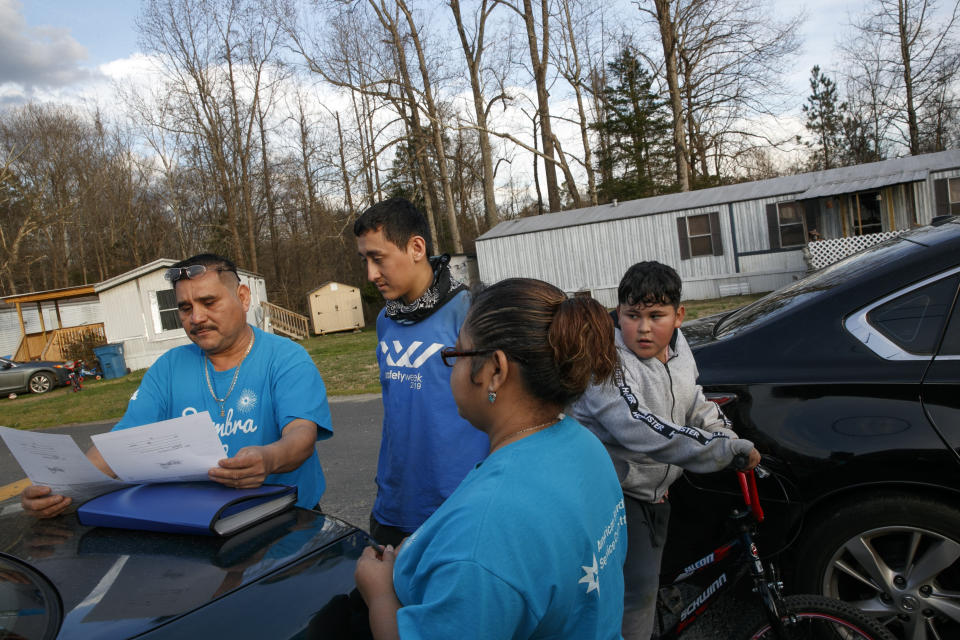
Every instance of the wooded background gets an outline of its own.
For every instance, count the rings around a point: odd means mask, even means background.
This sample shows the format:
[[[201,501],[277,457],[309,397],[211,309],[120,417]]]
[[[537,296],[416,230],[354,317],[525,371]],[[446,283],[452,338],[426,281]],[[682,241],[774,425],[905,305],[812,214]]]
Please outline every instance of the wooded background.
[[[477,236],[504,219],[842,165],[960,147],[958,0],[939,7],[926,0],[872,0],[851,21],[839,50],[824,53],[824,64],[811,70],[810,93],[803,105],[805,135],[774,133],[769,124],[798,105],[783,81],[801,44],[798,35],[804,17],[766,0],[642,0],[612,4],[583,0],[144,0],[137,25],[142,51],[153,66],[149,84],[116,87],[116,103],[108,108],[33,103],[0,110],[0,296],[100,281],[160,257],[181,258],[202,251],[216,251],[265,276],[271,301],[304,312],[306,292],[329,280],[365,283],[351,228],[357,214],[374,202],[399,194],[412,199],[427,213],[439,252],[470,253]],[[810,150],[803,161],[784,165],[776,151],[798,143]]]

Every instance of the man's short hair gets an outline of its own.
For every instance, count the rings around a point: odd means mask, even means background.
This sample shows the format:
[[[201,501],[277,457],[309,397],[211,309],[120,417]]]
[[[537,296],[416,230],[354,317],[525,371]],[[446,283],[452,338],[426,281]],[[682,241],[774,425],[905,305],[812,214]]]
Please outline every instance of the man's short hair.
[[[682,282],[676,271],[671,267],[655,261],[646,261],[635,264],[629,268],[622,278],[618,288],[618,300],[619,304],[630,306],[640,304],[645,305],[662,304],[672,305],[675,309],[679,307],[681,298]]]
[[[354,224],[354,233],[356,237],[382,229],[384,237],[403,251],[412,237],[419,235],[425,239],[427,257],[433,256],[433,247],[428,224],[424,215],[413,203],[403,197],[396,197],[378,203],[365,210],[357,219]]]
[[[239,275],[235,263],[225,257],[211,253],[201,253],[180,261],[170,267],[174,269],[196,265],[204,265],[208,270],[217,269],[221,273],[228,272],[232,272],[236,278],[238,283],[240,282]],[[178,280],[174,280],[171,284],[174,289]]]

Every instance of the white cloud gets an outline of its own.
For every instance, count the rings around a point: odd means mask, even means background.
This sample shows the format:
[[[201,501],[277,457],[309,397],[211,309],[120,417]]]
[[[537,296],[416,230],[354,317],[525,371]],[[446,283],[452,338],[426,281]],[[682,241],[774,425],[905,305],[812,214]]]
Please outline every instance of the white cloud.
[[[74,39],[67,29],[48,27],[34,27],[27,24],[22,12],[22,4],[17,0],[0,0],[0,100],[6,101],[32,98],[37,90],[58,88],[81,82],[89,81],[95,73],[79,66],[87,57],[87,49]]]

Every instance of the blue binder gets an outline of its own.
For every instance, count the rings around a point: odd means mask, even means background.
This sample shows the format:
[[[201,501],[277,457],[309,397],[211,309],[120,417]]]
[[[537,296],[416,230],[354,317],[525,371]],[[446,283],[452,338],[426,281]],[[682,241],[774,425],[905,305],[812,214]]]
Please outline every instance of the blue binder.
[[[86,525],[162,532],[225,536],[257,523],[292,506],[298,497],[296,487],[284,485],[265,485],[252,489],[236,489],[212,482],[176,482],[137,485],[99,496],[83,504],[77,511],[80,523]]]

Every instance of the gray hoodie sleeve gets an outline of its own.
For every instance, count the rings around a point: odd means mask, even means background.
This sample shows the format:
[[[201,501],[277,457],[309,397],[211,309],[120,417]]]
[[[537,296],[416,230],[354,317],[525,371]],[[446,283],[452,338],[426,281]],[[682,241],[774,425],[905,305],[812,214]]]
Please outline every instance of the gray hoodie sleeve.
[[[695,399],[688,411],[686,417],[687,424],[711,433],[722,433],[732,438],[738,437],[732,429],[732,424],[723,413],[720,407],[715,403],[706,399],[702,389],[698,385],[696,390]]]
[[[713,432],[687,425],[677,425],[652,413],[642,403],[642,399],[631,387],[632,382],[626,379],[623,368],[618,367],[611,383],[591,386],[583,396],[569,409],[569,413],[597,435],[605,444],[653,459],[657,462],[676,465],[698,473],[706,473],[720,470],[730,465],[736,454],[748,454],[753,447],[751,441],[736,438],[732,431],[720,428]]]

